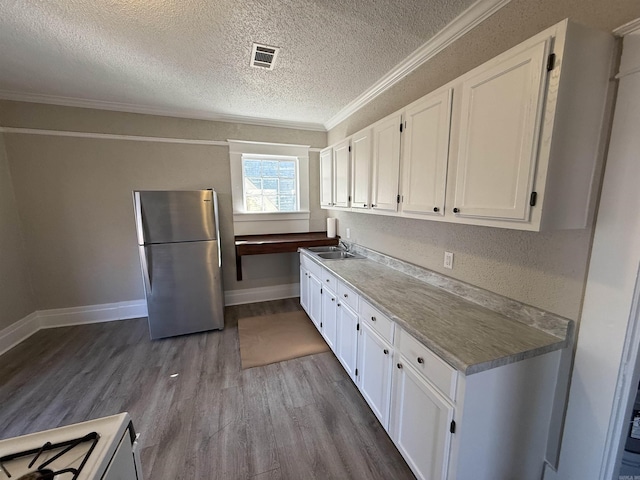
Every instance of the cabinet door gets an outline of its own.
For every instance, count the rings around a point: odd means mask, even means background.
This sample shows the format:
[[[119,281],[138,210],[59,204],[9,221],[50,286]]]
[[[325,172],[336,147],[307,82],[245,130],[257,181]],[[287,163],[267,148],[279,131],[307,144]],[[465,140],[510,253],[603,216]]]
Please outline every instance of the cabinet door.
[[[304,310],[309,313],[308,299],[309,295],[309,274],[306,268],[300,265],[300,303]]]
[[[338,301],[337,307],[337,331],[336,348],[335,352],[337,357],[353,381],[356,382],[356,378],[355,374],[357,358],[358,326],[358,315],[344,303]]]
[[[322,295],[322,313],[321,332],[331,350],[335,352],[336,340],[336,326],[337,306],[335,293],[323,286]]]
[[[307,312],[309,316],[314,323],[317,329],[320,330],[320,326],[322,318],[322,285],[319,279],[309,272],[308,283],[309,287],[308,304],[308,308]]]
[[[400,133],[401,117],[398,113],[373,126],[373,143],[374,147],[373,158],[372,209],[397,212],[398,204],[397,197],[399,188]]]
[[[545,40],[497,64],[489,62],[486,68],[480,68],[477,74],[465,81],[461,88],[461,116],[458,146],[454,205],[447,206],[460,216],[528,221],[530,212],[530,202],[537,156],[538,142],[547,74],[546,63],[550,40]]]
[[[451,436],[450,429],[454,408],[439,394],[412,368],[404,357],[400,356],[394,371],[390,429],[391,437],[416,476],[420,480],[441,480],[446,479]]]
[[[351,140],[352,150],[352,199],[351,208],[357,208],[366,209],[370,208],[370,182],[372,158],[372,133],[371,129],[367,129],[353,135]]]
[[[358,341],[358,385],[363,396],[383,426],[387,431],[389,426],[389,412],[391,389],[391,379],[393,360],[392,350],[389,344],[381,338],[365,323],[360,323],[360,333]]]
[[[402,167],[403,171],[402,210],[409,213],[433,215],[444,215],[444,210],[449,144],[452,90],[448,89],[433,95],[429,95],[407,109],[404,115],[406,127],[403,133],[403,152]]]
[[[334,173],[333,177],[334,181],[334,206],[341,207],[350,207],[350,166],[351,162],[350,155],[350,139],[347,139],[333,146],[334,158]]]
[[[324,207],[329,207],[333,206],[333,149],[330,147],[320,152],[320,204]]]

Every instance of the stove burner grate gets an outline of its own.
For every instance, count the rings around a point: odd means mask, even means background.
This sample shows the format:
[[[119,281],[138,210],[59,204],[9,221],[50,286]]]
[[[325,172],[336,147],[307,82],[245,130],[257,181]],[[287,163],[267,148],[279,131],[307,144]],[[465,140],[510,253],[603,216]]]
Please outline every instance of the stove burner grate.
[[[36,471],[20,476],[15,480],[52,480],[57,476],[66,473],[73,473],[72,480],[76,480],[88,460],[89,457],[95,448],[100,437],[97,432],[92,432],[82,437],[54,444],[47,442],[39,448],[7,455],[0,459],[0,469],[5,473],[8,478],[12,478],[12,476],[4,464],[10,461],[20,458],[35,455],[27,467],[31,469],[43,452],[54,450],[63,449],[38,466]],[[80,465],[76,468],[67,468],[56,471],[46,468],[53,462],[64,455],[75,447],[85,442],[91,442],[89,448],[82,459]]]

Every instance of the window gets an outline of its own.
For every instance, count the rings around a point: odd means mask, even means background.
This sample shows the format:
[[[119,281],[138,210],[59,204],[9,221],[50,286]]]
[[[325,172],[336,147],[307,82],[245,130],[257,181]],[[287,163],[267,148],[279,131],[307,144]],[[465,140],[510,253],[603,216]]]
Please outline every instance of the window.
[[[228,140],[229,144],[234,230],[236,235],[309,232],[309,146]]]
[[[278,158],[267,156],[260,157],[255,155],[243,155],[242,162],[243,188],[243,200],[245,212],[293,212],[298,211],[298,161],[296,157]]]

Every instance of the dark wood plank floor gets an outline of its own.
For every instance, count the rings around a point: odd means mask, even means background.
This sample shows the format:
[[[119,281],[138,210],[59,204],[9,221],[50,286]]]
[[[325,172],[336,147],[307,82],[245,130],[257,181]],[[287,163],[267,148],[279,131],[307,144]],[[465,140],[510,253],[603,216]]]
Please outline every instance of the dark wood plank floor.
[[[227,308],[225,330],[154,341],[149,340],[146,319],[142,319],[42,330],[0,357],[0,438],[6,438],[126,411],[130,412],[137,430],[142,434],[142,462],[146,479],[385,479],[415,479],[405,462],[332,353],[325,353],[241,371],[237,329],[237,318],[300,309],[297,298]]]

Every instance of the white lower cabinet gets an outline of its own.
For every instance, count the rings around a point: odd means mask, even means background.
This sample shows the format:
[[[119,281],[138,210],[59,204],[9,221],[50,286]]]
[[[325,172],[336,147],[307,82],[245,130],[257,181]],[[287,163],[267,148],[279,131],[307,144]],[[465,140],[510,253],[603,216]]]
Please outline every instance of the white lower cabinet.
[[[309,312],[308,302],[309,292],[309,273],[307,269],[302,265],[300,267],[300,301],[301,305],[306,312]]]
[[[340,300],[337,305],[337,333],[335,353],[342,365],[353,381],[356,382],[356,370],[358,342],[358,315],[349,306]]]
[[[337,309],[336,296],[334,292],[324,286],[322,287],[322,299],[321,332],[331,350],[335,352],[336,348],[336,337],[337,333],[336,329],[337,321]]]
[[[363,396],[382,425],[388,432],[391,384],[393,359],[393,348],[377,334],[364,320],[360,325],[358,340],[358,375],[357,384]]]
[[[322,314],[322,285],[320,280],[309,272],[309,283],[308,306],[307,313],[318,329],[321,330]]]
[[[554,402],[559,378],[560,350],[467,375],[459,372],[383,313],[382,309],[362,299],[356,291],[326,269],[302,254],[301,259],[301,303],[403,456],[418,480],[495,480],[502,479],[539,480],[547,455]]]
[[[455,408],[447,401],[413,368],[405,357],[400,355],[397,361],[393,376],[392,404],[389,434],[418,479],[427,480],[439,480],[446,479],[451,439],[451,427]]]

